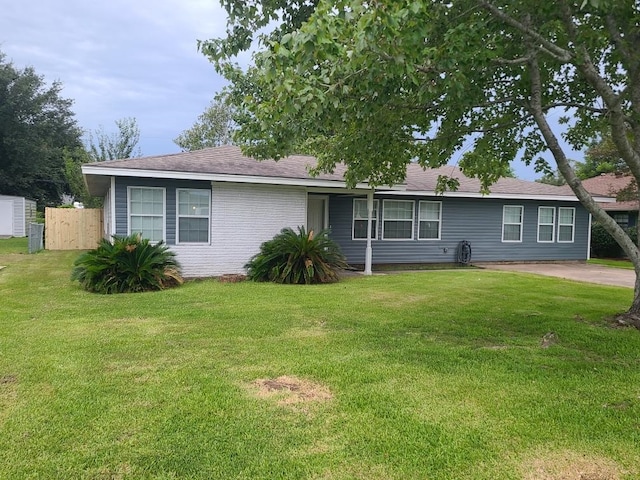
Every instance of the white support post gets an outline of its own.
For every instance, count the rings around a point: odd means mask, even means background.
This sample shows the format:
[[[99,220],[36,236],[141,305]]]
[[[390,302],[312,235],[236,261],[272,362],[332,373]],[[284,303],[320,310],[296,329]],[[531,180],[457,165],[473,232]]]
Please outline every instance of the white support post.
[[[587,249],[587,253],[586,257],[588,261],[591,257],[590,258],[591,245],[591,239],[592,219],[592,215],[593,214],[589,213],[588,222],[588,228]]]
[[[371,242],[372,236],[372,225],[373,205],[374,189],[372,188],[367,195],[367,209],[368,213],[367,228],[367,238],[365,258],[365,264],[364,275],[372,275],[372,246]]]

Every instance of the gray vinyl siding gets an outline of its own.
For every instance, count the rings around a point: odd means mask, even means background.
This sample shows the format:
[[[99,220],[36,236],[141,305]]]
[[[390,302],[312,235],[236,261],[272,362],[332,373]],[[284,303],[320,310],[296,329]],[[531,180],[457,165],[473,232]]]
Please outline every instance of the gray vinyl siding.
[[[518,261],[585,260],[587,256],[589,213],[577,202],[564,202],[478,198],[474,199],[437,197],[393,197],[375,196],[379,200],[378,239],[372,241],[372,260],[374,264],[397,263],[441,263],[456,262],[458,244],[464,240],[471,243],[473,262]],[[339,244],[349,263],[354,264],[364,264],[366,240],[352,240],[353,196],[332,196],[330,200],[329,215],[332,238]],[[384,198],[415,201],[414,230],[414,240],[382,240],[382,213]],[[440,240],[417,240],[418,226],[418,204],[419,200],[442,201]],[[503,205],[524,206],[522,242],[502,242]],[[551,243],[541,243],[537,242],[538,206],[556,207],[555,241]],[[573,243],[557,243],[557,207],[575,207],[575,230]]]
[[[116,235],[128,235],[128,196],[128,187],[157,187],[165,189],[165,240],[168,245],[175,245],[176,241],[176,189],[184,188],[205,189],[211,190],[211,183],[207,181],[173,180],[123,177],[117,177],[115,184],[115,229]]]

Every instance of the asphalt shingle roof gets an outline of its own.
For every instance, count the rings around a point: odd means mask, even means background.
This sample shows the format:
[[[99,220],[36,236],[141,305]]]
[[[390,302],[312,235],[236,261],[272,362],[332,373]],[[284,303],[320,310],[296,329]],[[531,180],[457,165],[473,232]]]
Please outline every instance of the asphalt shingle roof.
[[[116,169],[174,172],[219,175],[230,175],[309,180],[316,179],[342,182],[345,170],[344,165],[338,165],[333,173],[311,177],[308,170],[316,164],[315,157],[300,155],[290,156],[277,161],[268,160],[260,161],[244,156],[237,146],[220,146],[191,152],[117,160],[91,164],[93,174],[98,170],[105,170],[104,175],[110,175],[109,170]],[[407,170],[406,191],[427,192],[435,192],[438,176],[443,175],[458,179],[459,185],[457,192],[478,194],[481,189],[479,180],[467,177],[456,166],[444,166],[439,168],[426,170],[416,164],[410,164]],[[512,178],[502,178],[489,188],[492,194],[544,196],[574,196],[567,187],[560,187]]]
[[[616,197],[617,193],[630,185],[633,179],[632,175],[621,175],[613,173],[599,175],[599,176],[583,180],[582,184],[587,191],[593,195]],[[607,211],[631,211],[638,210],[639,206],[639,201],[621,201],[623,202],[605,203],[600,203],[601,207]]]

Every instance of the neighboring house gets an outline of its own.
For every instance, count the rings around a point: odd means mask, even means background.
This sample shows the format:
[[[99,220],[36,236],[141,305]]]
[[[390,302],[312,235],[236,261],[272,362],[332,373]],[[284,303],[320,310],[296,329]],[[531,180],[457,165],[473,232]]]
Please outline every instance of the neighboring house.
[[[612,173],[604,173],[599,176],[583,180],[582,185],[590,194],[598,196],[615,198],[620,191],[629,188],[634,178],[630,175],[624,175]],[[639,203],[637,199],[632,201],[619,201],[600,203],[600,205],[623,229],[637,226]]]
[[[175,251],[187,277],[208,276],[243,272],[245,263],[257,253],[262,242],[270,239],[283,228],[304,225],[316,231],[328,227],[351,265],[365,265],[368,245],[373,264],[448,263],[456,261],[458,245],[464,240],[470,242],[474,262],[586,260],[589,254],[590,216],[573,195],[568,195],[564,188],[509,178],[502,179],[492,186],[490,195],[481,195],[479,181],[464,177],[456,167],[448,166],[426,171],[416,164],[409,165],[406,184],[372,190],[366,183],[349,190],[343,179],[344,167],[339,166],[334,173],[311,177],[307,170],[316,163],[314,157],[294,156],[277,161],[258,161],[243,156],[238,147],[224,146],[197,151],[86,164],[82,169],[91,195],[104,197],[105,236],[139,232],[154,241],[164,240]],[[438,174],[459,178],[460,186],[458,191],[435,195]],[[368,197],[373,205],[371,239],[367,239]]]
[[[36,202],[23,197],[0,195],[0,236],[26,237],[28,234],[29,223],[36,221]]]

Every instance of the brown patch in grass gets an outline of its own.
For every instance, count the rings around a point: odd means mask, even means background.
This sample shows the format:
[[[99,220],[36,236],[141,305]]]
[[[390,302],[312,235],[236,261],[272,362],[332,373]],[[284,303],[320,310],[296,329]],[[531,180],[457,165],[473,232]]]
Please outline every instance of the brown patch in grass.
[[[315,382],[291,376],[281,376],[277,378],[258,379],[253,382],[253,386],[257,387],[257,396],[261,398],[270,398],[277,399],[278,405],[293,405],[301,403],[327,401],[334,397],[327,388]]]
[[[110,467],[104,466],[87,471],[88,477],[93,480],[122,480],[125,478],[131,478],[131,474],[133,473],[133,469],[131,465],[127,463],[124,463],[114,467]]]
[[[224,274],[219,277],[219,281],[222,283],[237,283],[245,281],[247,278],[247,276],[242,274]]]
[[[543,454],[529,459],[523,464],[523,480],[620,480],[625,473],[622,468],[611,459],[569,451]]]
[[[18,376],[11,374],[7,374],[0,377],[0,426],[8,418],[12,409],[16,404],[18,397],[17,389],[18,383]]]
[[[17,377],[16,375],[8,374],[10,375],[5,375],[1,377],[0,378],[0,385],[7,384],[12,384],[17,383]]]

